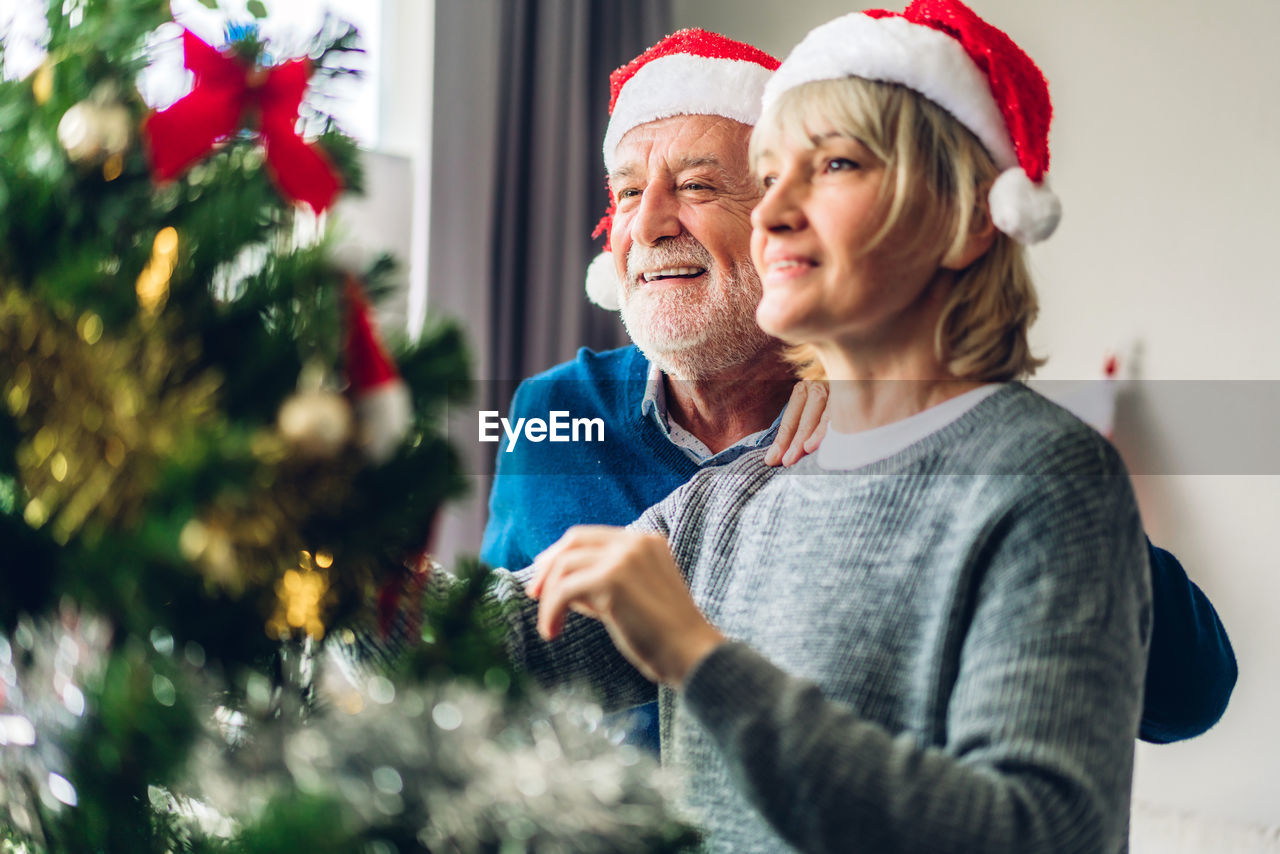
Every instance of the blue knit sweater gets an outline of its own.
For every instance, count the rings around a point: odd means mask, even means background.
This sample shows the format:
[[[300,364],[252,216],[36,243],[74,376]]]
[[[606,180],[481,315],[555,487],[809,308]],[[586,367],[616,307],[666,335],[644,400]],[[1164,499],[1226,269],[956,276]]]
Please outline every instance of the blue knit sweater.
[[[523,568],[570,527],[579,524],[627,525],[690,478],[701,468],[674,445],[640,409],[650,365],[635,346],[599,353],[582,347],[576,358],[521,383],[506,418],[548,418],[552,411],[569,412],[568,418],[600,418],[604,423],[604,441],[562,443],[518,441],[509,453],[505,439],[499,446],[497,472],[490,500],[490,514],[480,558],[492,567]],[[1140,734],[1144,740],[1160,743],[1186,739],[1206,731],[1221,717],[1235,684],[1238,668],[1228,636],[1212,605],[1170,553],[1149,544],[1154,616]],[[721,455],[715,462],[727,463],[737,455]]]
[[[579,524],[626,525],[692,477],[701,467],[663,435],[657,425],[640,411],[650,364],[635,346],[599,353],[582,347],[576,358],[521,383],[505,416],[514,424],[517,418],[548,418],[553,411],[569,412],[568,418],[600,418],[604,423],[604,442],[533,443],[521,439],[508,453],[506,439],[498,446],[495,482],[490,497],[490,513],[480,556],[489,565],[516,569],[528,566],[536,555],[557,540],[570,526]],[[727,463],[748,449],[716,456],[716,464]]]

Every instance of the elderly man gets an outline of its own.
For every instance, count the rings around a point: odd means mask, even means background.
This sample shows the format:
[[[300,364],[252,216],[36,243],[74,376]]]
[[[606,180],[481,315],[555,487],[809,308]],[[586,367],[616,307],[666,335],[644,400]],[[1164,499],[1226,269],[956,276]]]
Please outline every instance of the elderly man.
[[[608,236],[605,254],[592,263],[587,289],[598,303],[619,309],[634,346],[598,354],[583,348],[577,358],[522,383],[511,404],[508,421],[563,415],[574,422],[603,424],[603,434],[566,442],[514,442],[501,445],[481,557],[491,565],[521,569],[575,524],[626,525],[705,466],[724,464],[748,451],[774,444],[794,382],[778,343],[759,330],[753,319],[761,285],[749,259],[750,213],[761,193],[748,168],[747,147],[765,83],[778,61],[754,48],[705,31],[685,30],[668,37],[611,76],[612,102],[603,151],[613,204],[602,225]],[[1236,665],[1228,638],[1210,603],[1168,552],[1150,546],[1155,616],[1141,734],[1147,741],[1166,742],[1200,734],[1218,720],[1235,683]],[[822,391],[800,385],[781,438],[769,451],[768,462],[792,462],[814,445]],[[652,715],[647,724],[642,743],[657,745]]]

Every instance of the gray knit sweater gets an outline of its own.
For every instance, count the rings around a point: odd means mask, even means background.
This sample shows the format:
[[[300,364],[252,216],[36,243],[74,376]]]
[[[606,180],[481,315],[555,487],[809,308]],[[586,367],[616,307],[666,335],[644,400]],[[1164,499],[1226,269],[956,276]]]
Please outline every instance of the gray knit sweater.
[[[665,533],[701,610],[731,641],[720,646],[690,674],[681,693],[661,692],[663,758],[685,772],[685,797],[713,852],[1117,852],[1126,849],[1129,791],[1151,614],[1145,542],[1125,471],[1114,449],[1091,429],[1018,383],[1008,385],[944,428],[886,460],[852,472],[824,473],[810,458],[789,470],[765,466],[756,452],[720,470],[703,471],[635,523]],[[512,648],[521,664],[550,683],[587,679],[613,708],[651,700],[655,689],[618,655],[599,623],[573,615],[562,637],[548,645],[535,635],[536,603],[513,610]],[[515,574],[507,594],[524,597]]]

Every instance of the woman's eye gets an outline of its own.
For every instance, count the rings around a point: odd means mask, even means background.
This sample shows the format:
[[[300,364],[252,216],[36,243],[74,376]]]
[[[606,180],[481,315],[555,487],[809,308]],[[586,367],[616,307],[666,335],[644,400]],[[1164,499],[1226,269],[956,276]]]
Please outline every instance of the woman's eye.
[[[691,181],[682,185],[682,189],[690,191],[697,191],[709,189],[709,187],[703,183]]]
[[[777,182],[777,175],[768,174],[760,178],[760,184],[766,189],[770,188]]]
[[[859,164],[855,161],[848,158],[831,158],[825,163],[824,171],[829,172],[847,171],[859,169]]]
[[[634,198],[640,194],[639,190],[632,188],[625,188],[618,191],[616,197],[620,201],[624,199]]]

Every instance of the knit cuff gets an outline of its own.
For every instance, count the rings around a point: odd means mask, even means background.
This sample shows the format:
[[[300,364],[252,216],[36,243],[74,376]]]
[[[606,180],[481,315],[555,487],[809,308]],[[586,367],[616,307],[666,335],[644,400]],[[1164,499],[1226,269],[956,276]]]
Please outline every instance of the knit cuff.
[[[769,702],[780,695],[789,676],[742,641],[728,641],[718,646],[702,659],[686,677],[681,692],[685,705],[708,730],[713,732],[729,723],[735,716],[751,711],[762,702]]]

